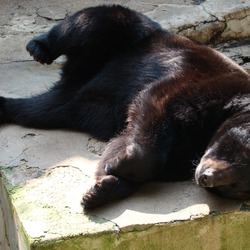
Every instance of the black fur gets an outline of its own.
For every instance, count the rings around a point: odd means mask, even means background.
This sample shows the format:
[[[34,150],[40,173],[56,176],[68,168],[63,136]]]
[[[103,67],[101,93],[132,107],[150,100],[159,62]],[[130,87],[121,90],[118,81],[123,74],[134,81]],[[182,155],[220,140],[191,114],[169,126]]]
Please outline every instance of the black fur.
[[[35,38],[28,43],[27,49],[34,58],[41,63],[51,64],[59,55],[66,55],[67,60],[63,68],[61,80],[49,91],[40,95],[24,99],[0,98],[0,123],[12,123],[39,128],[67,128],[86,132],[101,140],[110,140],[96,171],[96,184],[84,194],[82,204],[87,208],[95,207],[114,199],[124,197],[134,192],[140,184],[153,178],[168,180],[185,180],[192,177],[192,161],[206,152],[196,171],[196,179],[198,184],[216,191],[225,196],[236,198],[250,198],[250,175],[248,154],[250,156],[250,119],[249,114],[250,82],[249,75],[235,63],[209,47],[198,44],[186,38],[165,31],[158,24],[141,14],[120,6],[101,6],[83,10],[65,19],[47,33]],[[231,178],[230,172],[237,173],[235,178]],[[215,163],[211,164],[211,157]],[[236,157],[239,152],[241,157]]]

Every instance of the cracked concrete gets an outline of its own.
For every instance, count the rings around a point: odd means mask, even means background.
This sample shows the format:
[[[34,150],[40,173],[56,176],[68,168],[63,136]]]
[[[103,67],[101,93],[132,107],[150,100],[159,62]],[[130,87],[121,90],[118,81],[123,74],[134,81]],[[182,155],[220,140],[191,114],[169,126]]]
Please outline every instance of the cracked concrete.
[[[217,43],[234,39],[241,39],[249,37],[250,33],[249,29],[247,28],[250,20],[249,0],[244,1],[225,0],[221,1],[203,1],[198,5],[182,5],[176,6],[176,4],[167,4],[167,3],[158,5],[155,9],[147,13],[148,16],[157,21],[164,27],[172,31],[204,43]],[[185,12],[185,16],[181,14]]]
[[[250,214],[244,211],[250,211],[249,201],[244,203],[221,199],[197,187],[192,181],[173,183],[147,183],[134,195],[126,199],[112,203],[84,215],[80,205],[81,195],[91,182],[95,167],[106,144],[98,141],[84,134],[64,130],[48,131],[10,126],[0,126],[0,175],[0,249],[9,250],[22,249],[162,249],[166,246],[170,249],[250,249],[249,232]],[[159,22],[166,28],[205,43],[213,43],[220,50],[248,70],[250,69],[250,30],[248,26],[250,22],[250,0],[225,0],[221,1],[209,0],[186,0],[110,1],[85,1],[77,0],[73,1],[59,0],[45,1],[1,0],[0,19],[0,95],[15,97],[24,97],[44,91],[59,79],[61,58],[49,66],[43,66],[33,61],[25,49],[26,43],[34,36],[46,31],[53,25],[73,12],[85,7],[106,3],[120,3],[142,12]]]

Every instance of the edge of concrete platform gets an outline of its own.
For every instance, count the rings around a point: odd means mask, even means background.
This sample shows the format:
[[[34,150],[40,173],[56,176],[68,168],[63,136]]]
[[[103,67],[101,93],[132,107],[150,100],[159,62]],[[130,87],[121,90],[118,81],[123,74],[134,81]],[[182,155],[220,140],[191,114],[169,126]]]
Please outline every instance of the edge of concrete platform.
[[[7,190],[5,184],[4,178],[0,173],[0,208],[1,206],[0,213],[0,222],[1,220],[0,227],[1,232],[0,243],[0,248],[2,245],[2,249],[10,250],[19,249],[25,250],[28,249],[30,244],[24,228],[22,224],[19,219],[19,217],[15,208],[12,202],[11,203],[11,198],[8,191]]]
[[[36,231],[32,237],[27,235],[8,196],[5,187],[0,178],[0,192],[2,199],[6,199],[3,212],[9,220],[8,235],[13,237],[8,239],[9,243],[9,249],[19,249],[23,250],[34,249],[48,250],[79,249],[135,249],[167,249],[185,249],[189,250],[198,249],[246,249],[250,248],[250,243],[248,231],[250,224],[250,204],[246,202],[241,206],[239,210],[232,212],[225,212],[212,211],[206,216],[198,216],[184,220],[174,220],[170,222],[148,223],[120,228],[110,221],[94,216],[88,216],[97,227],[102,227],[96,232],[86,230],[65,236],[55,235],[49,239],[45,239],[41,236],[35,237]],[[38,231],[41,229],[41,225],[35,223],[33,230]],[[16,193],[12,189],[11,193]],[[21,212],[19,206],[18,210]]]
[[[164,223],[137,227],[136,231],[128,232],[122,232],[118,234],[114,232],[104,233],[97,235],[80,235],[80,237],[70,237],[62,239],[58,241],[45,242],[41,245],[38,243],[32,244],[32,249],[45,249],[49,250],[70,249],[119,249],[123,250],[128,249],[184,249],[188,250],[199,249],[249,249],[250,245],[248,231],[250,224],[250,213],[228,213],[219,215],[212,215],[208,217],[191,221],[174,222],[166,224]]]

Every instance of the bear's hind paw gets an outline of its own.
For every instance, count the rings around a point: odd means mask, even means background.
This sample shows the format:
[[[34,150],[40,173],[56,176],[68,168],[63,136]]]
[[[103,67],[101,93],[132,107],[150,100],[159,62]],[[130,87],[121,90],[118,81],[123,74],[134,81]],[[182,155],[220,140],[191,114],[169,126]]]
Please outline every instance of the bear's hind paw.
[[[115,187],[119,184],[119,181],[117,177],[110,175],[108,175],[97,181],[96,182],[84,195],[81,203],[85,209],[90,209],[101,205],[111,200],[112,200],[113,195]]]
[[[112,175],[106,175],[98,179],[94,185],[83,195],[82,201],[81,203],[85,210],[86,209],[91,209],[99,206],[109,202],[120,198],[124,198],[136,191],[140,184],[129,181],[126,180]]]

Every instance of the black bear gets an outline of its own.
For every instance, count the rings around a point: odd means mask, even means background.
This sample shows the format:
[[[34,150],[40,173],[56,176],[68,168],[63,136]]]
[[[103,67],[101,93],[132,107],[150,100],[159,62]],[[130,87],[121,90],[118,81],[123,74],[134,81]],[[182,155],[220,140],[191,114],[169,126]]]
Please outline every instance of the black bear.
[[[101,140],[110,140],[97,168],[96,175],[96,183],[83,196],[82,203],[85,208],[92,208],[117,198],[125,197],[132,193],[144,182],[152,179],[171,180],[186,180],[192,177],[194,171],[193,160],[204,154],[194,176],[198,184],[229,198],[246,199],[250,197],[250,77],[245,71],[232,61],[213,49],[162,29],[159,25],[142,14],[121,6],[115,5],[88,8],[68,17],[53,28],[49,32],[35,38],[28,43],[27,49],[37,62],[50,64],[61,55],[66,55],[67,59],[63,67],[60,81],[47,92],[29,98],[19,99],[0,97],[0,123],[12,123],[39,128],[65,128],[84,131]]]

